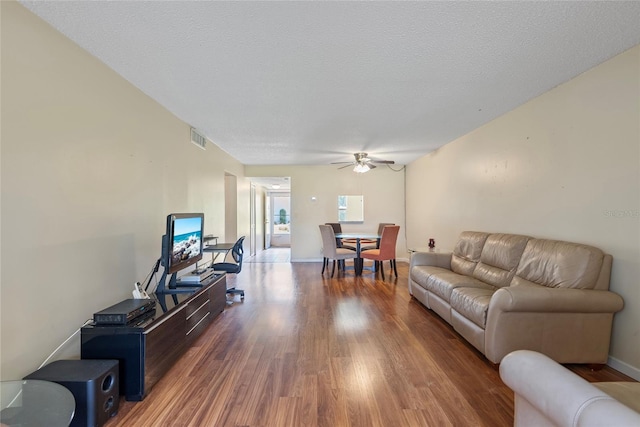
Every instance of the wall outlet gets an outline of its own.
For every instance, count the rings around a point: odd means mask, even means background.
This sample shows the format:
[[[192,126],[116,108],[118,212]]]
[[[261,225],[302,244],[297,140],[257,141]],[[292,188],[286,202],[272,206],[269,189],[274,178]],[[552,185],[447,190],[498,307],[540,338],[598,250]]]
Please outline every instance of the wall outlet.
[[[149,295],[148,295],[139,282],[134,283],[134,289],[132,293],[134,299],[150,299]]]

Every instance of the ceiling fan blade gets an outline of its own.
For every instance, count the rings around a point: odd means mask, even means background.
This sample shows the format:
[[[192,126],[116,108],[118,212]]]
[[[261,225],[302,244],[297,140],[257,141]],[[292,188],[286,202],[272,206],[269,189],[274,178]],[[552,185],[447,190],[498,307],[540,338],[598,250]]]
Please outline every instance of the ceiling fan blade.
[[[373,158],[368,157],[368,154],[364,152],[358,152],[354,153],[355,161],[347,162],[332,162],[329,164],[336,165],[346,165],[338,168],[339,169],[346,168],[352,166],[365,165],[372,169],[376,167],[374,164],[395,164],[395,162],[391,160],[380,160]]]

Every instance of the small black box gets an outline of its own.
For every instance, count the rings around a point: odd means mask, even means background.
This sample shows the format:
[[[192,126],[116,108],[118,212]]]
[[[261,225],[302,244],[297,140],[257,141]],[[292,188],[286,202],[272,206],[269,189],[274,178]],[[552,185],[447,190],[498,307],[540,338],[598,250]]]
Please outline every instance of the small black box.
[[[94,314],[93,318],[96,325],[126,325],[148,312],[148,311],[155,310],[155,301],[150,299],[127,299]]]
[[[87,359],[83,360],[62,360],[53,362],[25,377],[25,381],[29,379],[50,381],[62,385],[71,391],[75,399],[76,405],[75,413],[70,426],[75,427],[99,427],[118,413],[119,401],[119,383],[118,372],[119,364],[118,360],[98,360]]]

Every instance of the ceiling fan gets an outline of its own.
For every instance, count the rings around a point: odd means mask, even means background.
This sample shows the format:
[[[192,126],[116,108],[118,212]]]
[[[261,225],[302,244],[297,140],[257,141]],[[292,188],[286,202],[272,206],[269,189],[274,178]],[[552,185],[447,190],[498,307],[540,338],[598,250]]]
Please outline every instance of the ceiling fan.
[[[371,169],[376,168],[376,164],[393,164],[396,162],[389,160],[381,160],[377,159],[369,158],[367,153],[363,152],[357,152],[359,153],[354,153],[355,161],[347,162],[334,162],[330,164],[348,164],[337,169],[341,169],[351,166],[349,165],[354,165],[354,172],[361,173],[365,173]]]

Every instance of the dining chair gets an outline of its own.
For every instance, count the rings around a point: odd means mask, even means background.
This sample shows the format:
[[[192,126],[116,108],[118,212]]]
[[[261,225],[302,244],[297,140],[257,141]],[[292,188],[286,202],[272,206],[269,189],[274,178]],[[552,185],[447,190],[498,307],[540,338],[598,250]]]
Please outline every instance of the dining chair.
[[[361,240],[361,245],[369,245],[367,246],[361,246],[361,250],[379,249],[380,247],[380,238],[373,240],[366,239]],[[379,223],[377,233],[378,236],[381,236],[383,230],[385,226],[390,225],[396,225],[393,223]]]
[[[357,255],[354,251],[349,249],[338,247],[336,243],[336,238],[332,226],[328,225],[319,225],[322,238],[323,250],[323,257],[324,255],[322,273],[323,275],[325,271],[325,268],[328,264],[328,260],[332,260],[333,262],[331,277],[333,277],[335,272],[336,261],[343,261],[347,259],[355,259]]]
[[[348,249],[353,251],[357,251],[356,246],[352,246],[351,244],[355,245],[356,241],[354,240],[353,242],[349,241],[350,244],[345,244],[346,239],[336,238],[336,246],[339,248],[343,248]],[[341,223],[324,223],[332,227],[334,232],[336,235],[342,233]],[[344,264],[344,260],[340,260],[338,267],[344,269],[345,265]],[[326,266],[328,263],[328,259],[325,257],[323,261]]]
[[[397,279],[396,254],[396,244],[400,226],[392,225],[388,225],[383,227],[380,240],[380,248],[366,250],[361,252],[361,257],[364,259],[369,259],[374,261],[374,272],[377,272],[377,267],[379,266],[382,277],[384,281],[384,272],[383,261],[389,260],[393,269],[393,270]]]
[[[336,238],[336,244],[338,248],[344,248],[356,251],[356,247],[355,246],[345,245],[344,243],[344,239]],[[334,234],[338,234],[342,233],[341,223],[325,223],[325,225],[327,225],[331,226],[334,232]]]

